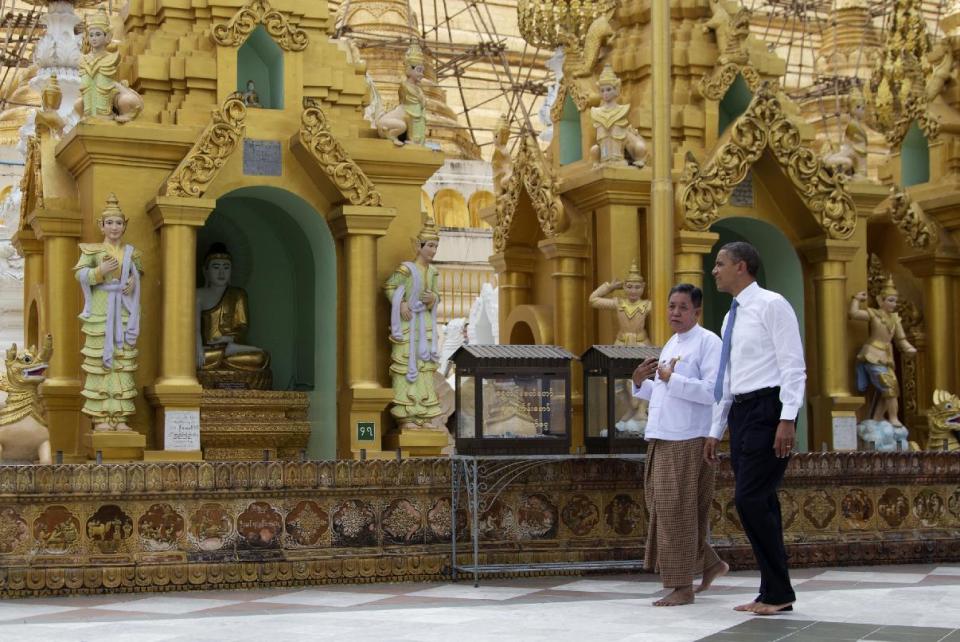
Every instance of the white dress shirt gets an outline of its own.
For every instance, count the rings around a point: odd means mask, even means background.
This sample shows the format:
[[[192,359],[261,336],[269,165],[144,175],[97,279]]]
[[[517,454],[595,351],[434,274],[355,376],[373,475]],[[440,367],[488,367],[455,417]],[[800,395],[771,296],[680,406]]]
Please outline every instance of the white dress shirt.
[[[659,439],[675,441],[706,437],[709,433],[712,408],[714,404],[714,390],[719,364],[722,341],[715,333],[696,325],[685,333],[673,335],[663,347],[660,358],[662,363],[668,363],[673,359],[679,357],[668,382],[663,382],[657,374],[655,380],[644,380],[639,390],[634,385],[634,396],[649,400],[648,420],[645,432],[646,439]]]
[[[780,294],[761,288],[754,281],[736,296],[738,307],[732,333],[731,351],[724,378],[723,397],[714,408],[710,436],[719,439],[723,436],[733,396],[771,387],[780,387],[779,397],[782,404],[780,419],[794,421],[803,403],[806,378],[804,354],[796,315],[792,307]],[[725,330],[729,314],[724,318],[722,335]]]

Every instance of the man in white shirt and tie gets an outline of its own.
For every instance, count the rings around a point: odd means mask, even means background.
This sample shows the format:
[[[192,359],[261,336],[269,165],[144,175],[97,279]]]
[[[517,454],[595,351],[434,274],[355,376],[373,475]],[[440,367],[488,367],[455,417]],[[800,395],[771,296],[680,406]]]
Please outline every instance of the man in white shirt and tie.
[[[654,602],[654,606],[677,606],[694,602],[693,577],[702,570],[703,578],[696,592],[704,590],[730,568],[716,554],[709,543],[709,512],[713,501],[716,465],[703,459],[704,442],[709,432],[721,343],[719,337],[698,325],[702,303],[702,290],[690,284],[679,284],[670,291],[667,319],[675,333],[662,348],[660,360],[647,359],[634,371],[634,395],[650,401],[645,437],[648,442],[644,484],[649,520],[645,565],[649,570],[659,570],[664,587],[674,591]]]
[[[725,244],[719,252],[712,272],[718,290],[733,295],[734,300],[723,324],[721,357],[716,385],[712,427],[704,449],[704,459],[716,462],[717,444],[729,424],[731,461],[735,477],[735,503],[744,529],[751,543],[761,574],[759,594],[754,601],[734,608],[763,615],[792,610],[795,594],[790,582],[783,536],[780,506],[777,495],[795,440],[795,422],[803,402],[806,377],[804,356],[797,318],[790,304],[779,294],[759,287],[755,279],[761,262],[756,249],[746,242]]]

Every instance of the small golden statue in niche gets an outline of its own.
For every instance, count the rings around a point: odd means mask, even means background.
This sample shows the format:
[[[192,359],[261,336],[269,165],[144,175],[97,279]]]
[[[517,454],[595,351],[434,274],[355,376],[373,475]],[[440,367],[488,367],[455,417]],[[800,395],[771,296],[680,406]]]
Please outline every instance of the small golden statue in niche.
[[[428,218],[414,242],[416,257],[399,265],[386,282],[385,293],[391,304],[391,325],[389,341],[391,346],[391,362],[389,367],[394,395],[391,410],[399,428],[431,428],[442,413],[434,382],[434,376],[439,364],[436,330],[436,310],[439,302],[438,271],[432,264],[439,242],[439,230],[432,218]]]
[[[256,89],[254,80],[251,79],[246,82],[246,90],[241,95],[244,105],[248,107],[253,107],[262,108],[263,106],[260,101],[259,95]]]
[[[590,296],[589,301],[593,308],[616,311],[618,326],[618,331],[615,341],[615,345],[650,346],[646,328],[646,320],[651,310],[651,301],[642,298],[645,290],[645,280],[634,260],[625,279],[602,283]],[[633,396],[633,391],[630,380],[626,379],[619,383],[615,403],[616,428],[618,432],[642,435],[646,424],[648,403]],[[620,298],[608,297],[611,293],[620,288],[624,290],[626,297]]]
[[[198,379],[203,386],[209,388],[270,389],[272,385],[272,376],[269,353],[259,347],[243,344],[249,321],[247,293],[241,288],[230,285],[233,264],[232,257],[223,243],[213,243],[206,254],[203,263],[204,286],[196,290],[197,332],[197,353]]]
[[[136,345],[140,328],[140,283],[142,272],[141,253],[131,245],[122,243],[128,220],[119,207],[117,197],[111,193],[98,223],[104,238],[103,243],[80,243],[81,256],[74,269],[84,295],[84,308],[80,315],[82,332],[85,336],[82,367],[85,377],[82,394],[85,400],[82,412],[92,419],[95,431],[131,431],[126,420],[135,413],[134,400],[138,393],[134,375],[138,367]]]
[[[598,80],[601,104],[591,108],[590,115],[593,126],[596,131],[597,143],[591,147],[590,154],[594,167],[607,166],[624,166],[631,165],[642,168],[646,163],[647,151],[645,141],[635,128],[631,126],[628,119],[630,108],[630,104],[619,104],[617,100],[620,94],[621,83],[610,65],[606,65]]]
[[[142,97],[124,82],[118,82],[120,56],[117,47],[112,41],[112,31],[108,15],[102,6],[96,13],[89,15],[85,20],[84,54],[80,62],[80,87],[81,95],[76,104],[75,109],[83,118],[103,118],[122,123],[132,120],[140,114],[144,105]]]
[[[891,277],[887,277],[876,298],[878,308],[861,309],[861,304],[868,301],[868,292],[859,292],[850,300],[849,319],[869,322],[869,338],[857,355],[857,385],[861,392],[871,388],[875,391],[871,403],[870,421],[887,422],[895,429],[903,429],[898,416],[898,399],[900,390],[895,371],[893,352],[893,342],[902,352],[915,353],[916,349],[907,341],[899,316],[896,312],[899,295]],[[905,438],[904,434],[896,435],[896,439]]]
[[[426,140],[426,97],[420,85],[424,77],[424,55],[418,44],[411,44],[405,55],[405,79],[398,89],[399,103],[394,109],[384,113],[380,107],[374,110],[374,120],[380,137],[392,140],[398,147],[408,143],[423,145]],[[379,100],[375,95],[374,100]]]

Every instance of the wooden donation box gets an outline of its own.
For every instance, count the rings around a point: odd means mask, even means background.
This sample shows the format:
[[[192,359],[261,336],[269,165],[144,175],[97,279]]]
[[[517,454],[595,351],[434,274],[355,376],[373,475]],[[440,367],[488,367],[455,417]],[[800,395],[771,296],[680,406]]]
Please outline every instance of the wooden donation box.
[[[451,358],[456,366],[456,448],[458,454],[505,455],[568,454],[570,445],[571,407],[571,362],[575,357],[564,349],[554,346],[522,345],[467,345],[458,349]]]
[[[647,403],[633,397],[632,380],[633,371],[645,358],[659,358],[660,348],[643,346],[603,345],[594,345],[581,356],[584,375],[584,408],[585,442],[588,453],[640,453],[646,450],[644,435],[646,425]]]

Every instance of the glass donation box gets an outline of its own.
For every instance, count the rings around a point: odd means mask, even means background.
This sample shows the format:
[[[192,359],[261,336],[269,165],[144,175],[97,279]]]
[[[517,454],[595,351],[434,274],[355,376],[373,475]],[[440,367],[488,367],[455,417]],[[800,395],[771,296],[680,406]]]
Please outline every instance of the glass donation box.
[[[456,366],[456,449],[458,454],[489,455],[569,454],[570,444],[571,408],[571,362],[575,357],[564,349],[554,346],[532,345],[464,345],[450,357]]]
[[[594,345],[581,356],[584,376],[584,404],[585,444],[588,453],[641,453],[646,451],[644,436],[647,414],[647,402],[633,397],[632,374],[636,367],[647,358],[659,358],[660,348],[648,346]]]

